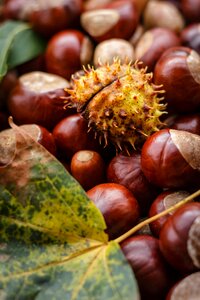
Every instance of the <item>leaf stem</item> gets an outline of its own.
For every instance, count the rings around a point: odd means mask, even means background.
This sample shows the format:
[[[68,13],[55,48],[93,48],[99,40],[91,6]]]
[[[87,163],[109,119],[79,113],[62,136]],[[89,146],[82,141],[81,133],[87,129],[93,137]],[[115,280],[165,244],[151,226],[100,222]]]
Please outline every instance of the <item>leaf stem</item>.
[[[127,232],[114,240],[115,242],[120,243],[140,229],[144,226],[168,214],[172,211],[180,207],[188,202],[193,200],[195,198],[200,195],[200,188],[199,190],[192,194],[187,197],[181,201],[167,209],[156,215],[141,222],[135,226]]]

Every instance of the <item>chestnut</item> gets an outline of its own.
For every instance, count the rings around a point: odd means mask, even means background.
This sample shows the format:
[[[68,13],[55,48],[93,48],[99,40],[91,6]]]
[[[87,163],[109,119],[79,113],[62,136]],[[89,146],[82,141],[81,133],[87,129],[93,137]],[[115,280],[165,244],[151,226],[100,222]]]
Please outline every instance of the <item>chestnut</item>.
[[[93,51],[93,46],[91,40],[84,34],[78,30],[65,30],[59,32],[52,37],[48,42],[46,50],[45,55],[46,68],[49,73],[53,73],[63,77],[69,80],[72,74],[81,69],[83,65],[90,63],[92,59]]]
[[[178,191],[167,190],[158,195],[159,196],[155,199],[151,205],[149,212],[149,217],[152,217],[158,214],[174,205],[188,196],[190,194],[186,191]],[[174,211],[154,221],[149,224],[151,231],[152,232],[154,236],[159,237],[160,231],[162,227],[168,218]]]
[[[175,117],[174,116],[173,122],[170,127],[173,129],[179,130],[183,130],[196,134],[200,135],[200,114],[198,113],[195,114],[179,115]]]
[[[99,145],[96,139],[94,139],[92,132],[88,133],[88,125],[86,120],[79,114],[74,114],[65,118],[64,118],[59,122],[57,124],[52,131],[58,151],[61,157],[66,159],[70,159],[77,151],[84,150],[94,150],[98,152]]]
[[[171,3],[167,1],[157,1],[151,0],[153,1],[149,1],[145,8],[144,13],[143,12],[144,25],[146,28],[161,27],[167,28],[177,33],[180,33],[184,27],[185,24],[184,19],[180,11],[181,10],[178,10],[176,6]]]
[[[193,186],[200,187],[200,159],[199,155],[200,141],[200,136],[184,131],[165,128],[155,133],[148,138],[142,147],[141,162],[142,170],[149,181],[158,186],[165,188],[185,188]]]
[[[198,0],[181,0],[181,9],[186,19],[190,22],[200,22],[200,1]]]
[[[105,220],[107,227],[106,231],[109,235],[109,239],[113,239],[118,237],[129,230],[138,222],[139,218],[139,208],[138,203],[136,199],[130,191],[125,187],[119,184],[113,183],[104,183],[95,186],[87,192],[88,197],[93,201],[96,206],[101,212]]]
[[[176,283],[169,291],[167,295],[166,300],[182,300],[180,299],[189,300],[195,300],[199,299],[199,295],[200,277],[200,272],[196,272],[186,276]]]
[[[154,84],[162,84],[165,91],[165,99],[168,104],[168,108],[172,109],[177,113],[190,113],[195,112],[200,109],[200,82],[199,77],[200,61],[200,57],[197,52],[191,49],[191,48],[179,46],[180,47],[173,47],[165,51],[157,62],[155,66],[154,73]]]
[[[127,0],[118,0],[110,3],[104,6],[103,8],[84,12],[81,16],[81,24],[84,30],[97,42],[101,42],[105,40],[114,38],[129,39],[135,30],[138,24],[139,15],[136,7],[133,1]]]
[[[94,52],[94,56],[93,61],[95,66],[98,68],[99,64],[112,63],[114,58],[118,57],[122,63],[127,62],[134,61],[134,49],[130,42],[127,41],[123,39],[109,39],[98,44],[95,49]]]
[[[190,24],[182,30],[181,34],[180,35],[181,41],[183,46],[185,46],[191,48],[200,54],[200,22],[198,23],[196,23]]]
[[[191,273],[200,269],[200,259],[199,255],[200,251],[199,235],[200,229],[200,203],[196,202],[191,202],[193,203],[188,203],[177,209],[167,220],[161,230],[160,234],[159,243],[161,251],[168,262],[175,269],[179,271],[184,274]]]
[[[3,11],[5,18],[12,19],[18,19],[30,22],[34,29],[46,37],[49,37],[57,32],[70,27],[79,21],[79,19],[82,9],[82,0],[70,0],[44,1],[36,0],[32,1],[22,0],[6,0],[3,9]]]
[[[74,28],[79,21],[79,18],[83,8],[82,5],[82,0],[60,0],[54,1],[37,1],[38,3],[34,5],[34,3],[32,10],[28,2],[30,11],[28,15],[28,21],[32,24],[33,28],[45,37],[49,37],[58,32],[65,29],[70,28],[74,26]]]
[[[171,286],[173,282],[171,278],[171,271],[169,267],[165,261],[159,248],[159,242],[157,238],[147,235],[137,235],[139,236],[134,236],[127,239],[121,243],[121,248],[124,254],[131,266],[134,273],[139,286],[141,297],[142,300],[156,299],[157,300],[163,300],[168,290]]]
[[[149,71],[153,71],[155,65],[158,60],[165,50],[175,46],[179,46],[180,44],[180,39],[172,30],[165,28],[161,28],[157,27],[146,31],[144,33],[140,38],[138,42],[135,47],[135,57],[140,60],[147,66]]]
[[[61,99],[61,97],[66,95],[64,88],[69,86],[69,83],[63,78],[53,74],[47,74],[49,73],[34,71],[20,76],[15,86],[12,90],[9,96],[8,101],[8,107],[9,113],[13,116],[14,120],[18,125],[34,123],[42,126],[48,129],[52,129],[60,120],[70,113],[70,109],[68,110],[64,110],[64,100]]]
[[[71,160],[70,169],[71,169],[71,173],[73,176],[81,185],[85,190],[88,190],[95,186],[105,181],[105,164],[103,159],[99,153],[95,151],[87,150],[80,150],[74,154]]]
[[[123,185],[129,189],[137,199],[140,209],[141,215],[147,215],[150,206],[153,201],[160,191],[160,189],[151,184],[146,178],[143,173],[141,167],[141,155],[138,151],[138,153],[134,153],[129,156],[126,156],[122,154],[116,155],[110,162],[107,169],[107,181],[117,183]]]

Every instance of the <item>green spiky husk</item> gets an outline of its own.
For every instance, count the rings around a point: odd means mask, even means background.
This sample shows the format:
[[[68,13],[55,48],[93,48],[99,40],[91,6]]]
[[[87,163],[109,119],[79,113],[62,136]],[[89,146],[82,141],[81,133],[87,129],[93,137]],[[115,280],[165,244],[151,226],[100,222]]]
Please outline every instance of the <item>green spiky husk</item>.
[[[73,81],[73,89],[66,89],[70,96],[69,103],[78,109],[88,121],[88,125],[96,131],[100,137],[103,137],[106,145],[110,141],[121,150],[130,146],[135,148],[143,142],[149,136],[156,131],[163,127],[163,123],[160,121],[160,117],[165,111],[166,105],[162,103],[163,98],[159,97],[163,90],[159,90],[160,86],[155,86],[152,82],[153,73],[146,73],[146,68],[139,68],[137,62],[133,65],[129,64],[120,64],[120,60],[115,60],[110,66],[108,64],[101,66],[95,70],[92,67],[85,71],[85,75]]]

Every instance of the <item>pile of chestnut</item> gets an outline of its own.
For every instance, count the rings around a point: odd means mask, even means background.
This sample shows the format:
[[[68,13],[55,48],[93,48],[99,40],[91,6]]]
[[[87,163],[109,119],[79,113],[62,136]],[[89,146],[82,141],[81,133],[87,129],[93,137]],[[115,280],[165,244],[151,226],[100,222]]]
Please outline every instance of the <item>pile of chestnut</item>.
[[[110,239],[116,239],[140,222],[165,210],[200,189],[200,0],[100,0],[50,0],[46,1],[34,0],[5,0],[1,7],[1,22],[10,19],[22,20],[31,23],[34,29],[47,40],[47,46],[44,54],[8,72],[0,85],[0,131],[8,128],[7,116],[12,116],[15,123],[21,126],[60,161],[85,190],[88,196],[102,212],[107,226],[107,232]],[[88,128],[87,121],[72,108],[63,109],[63,99],[66,95],[64,88],[72,86],[71,76],[83,73],[82,66],[90,64],[97,68],[100,62],[111,62],[117,55],[123,63],[126,58],[131,61],[140,60],[153,74],[153,82],[157,85],[162,84],[165,91],[164,100],[167,105],[167,114],[162,117],[165,127],[148,138],[140,149],[132,151],[129,156],[125,153],[117,153],[112,145],[105,148]],[[121,247],[133,270],[139,286],[142,300],[200,300],[200,204],[197,199],[158,219],[122,242]]]

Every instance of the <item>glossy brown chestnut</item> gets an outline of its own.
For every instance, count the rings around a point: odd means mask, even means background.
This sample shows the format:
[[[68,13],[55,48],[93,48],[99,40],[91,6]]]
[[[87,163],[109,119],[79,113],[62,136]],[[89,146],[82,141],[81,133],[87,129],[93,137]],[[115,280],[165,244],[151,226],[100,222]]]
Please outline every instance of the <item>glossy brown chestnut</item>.
[[[30,12],[28,16],[28,21],[32,24],[33,28],[41,34],[47,37],[51,36],[57,32],[68,28],[75,27],[79,21],[79,18],[83,8],[82,5],[82,0],[51,0],[49,1],[41,2],[34,6]],[[30,8],[30,2],[29,5]]]
[[[194,23],[189,25],[183,29],[180,35],[182,44],[187,47],[191,48],[200,54],[200,22],[198,23]]]
[[[150,208],[149,213],[149,217],[152,217],[160,213],[174,205],[188,196],[189,196],[189,193],[185,191],[175,191],[169,190],[161,193],[153,202]],[[152,232],[154,236],[159,237],[160,231],[166,221],[170,215],[172,215],[174,211],[166,215],[149,224],[151,231]]]
[[[98,152],[89,150],[80,150],[74,154],[71,160],[70,169],[71,169],[71,173],[76,180],[80,183],[85,190],[88,190],[97,185],[101,183],[105,182],[105,169],[106,169],[104,161],[100,154]]]
[[[198,0],[181,0],[181,9],[185,17],[191,22],[200,22],[200,1]]]
[[[181,280],[176,283],[170,290],[167,295],[166,300],[183,300],[181,299],[188,300],[195,300],[199,299],[199,295],[200,277],[200,272],[195,272],[185,277]]]
[[[94,187],[87,192],[88,197],[90,198],[101,212],[105,220],[107,227],[106,231],[108,234],[110,239],[116,238],[130,229],[138,222],[139,218],[139,209],[138,202],[130,191],[125,187],[121,185],[113,183],[103,183],[105,184],[100,184]]]
[[[69,80],[72,74],[81,69],[83,65],[90,63],[92,58],[93,52],[93,47],[92,43],[88,37],[80,31],[76,30],[64,30],[54,35],[48,42],[45,54],[46,67],[48,72],[56,74],[61,76]]]
[[[156,63],[165,50],[169,49],[170,47],[179,46],[180,44],[180,38],[171,30],[166,28],[162,28],[156,27],[144,32],[144,33],[141,37],[136,45],[135,50],[135,57],[140,60],[147,66],[149,71],[153,70]]]
[[[115,38],[129,39],[137,27],[139,15],[135,5],[133,1],[127,0],[117,0],[119,1],[114,1],[104,6],[104,8],[84,12],[81,16],[81,24],[83,28],[95,41],[100,42],[108,39]]]
[[[23,0],[7,0],[4,5],[3,10],[5,18],[12,19],[17,19],[24,20],[30,22],[36,31],[45,36],[48,37],[59,31],[63,30],[72,26],[75,26],[79,19],[82,9],[82,0],[53,0],[45,1],[35,0],[31,1]]]
[[[112,182],[117,183],[123,185],[129,189],[133,194],[136,198],[139,204],[140,208],[141,215],[146,215],[152,202],[158,194],[160,190],[149,182],[144,175],[141,169],[141,156],[139,153],[135,153],[130,156],[127,156],[120,154],[114,157],[110,162],[107,169],[107,178],[108,182]]]
[[[168,218],[161,230],[160,235],[159,242],[160,248],[166,260],[170,263],[172,267],[183,273],[190,273],[196,271],[200,269],[200,259],[199,255],[200,251],[200,243],[199,239],[200,225],[200,203],[194,202],[185,204],[174,212],[174,214]]]
[[[148,235],[140,235],[138,236],[130,237],[121,244],[122,251],[130,264],[136,277],[139,287],[142,300],[151,300],[149,299],[163,300],[166,294],[172,283],[171,278],[170,270],[163,257],[160,251],[158,239],[155,238]]]
[[[61,156],[66,159],[70,159],[77,151],[84,150],[94,150],[98,152],[98,148],[99,146],[97,140],[95,140],[93,134],[88,132],[88,126],[86,120],[79,114],[74,114],[63,119],[57,124],[53,130],[53,134],[58,151]]]
[[[176,6],[171,3],[167,1],[156,1],[152,0],[154,1],[149,1],[145,8],[143,15],[145,28],[161,27],[169,29],[177,33],[180,33],[184,26],[184,19],[180,12],[176,7]]]
[[[171,126],[170,127],[177,130],[183,130],[196,134],[200,135],[200,114],[189,114],[185,115],[181,115],[177,116],[173,119],[173,122]]]
[[[43,126],[48,129],[50,129],[56,125],[60,120],[70,113],[70,110],[63,110],[64,100],[61,99],[61,97],[66,95],[64,89],[66,87],[70,85],[64,78],[51,74],[36,71],[36,72],[27,73],[19,77],[19,79],[16,85],[11,92],[8,101],[8,105],[9,113],[13,116],[14,120],[17,124],[28,124],[32,123],[37,124]]]
[[[163,188],[186,188],[192,186],[200,186],[200,160],[199,156],[200,136],[184,131],[169,129],[162,129],[148,138],[144,144],[142,149],[141,162],[142,170],[149,181]]]
[[[154,71],[154,80],[155,84],[162,84],[165,91],[165,99],[168,104],[168,108],[172,109],[176,112],[184,112],[186,113],[195,112],[200,109],[200,79],[199,75],[200,63],[200,57],[197,52],[190,48],[184,47],[172,47],[164,52],[163,54],[157,62]]]

